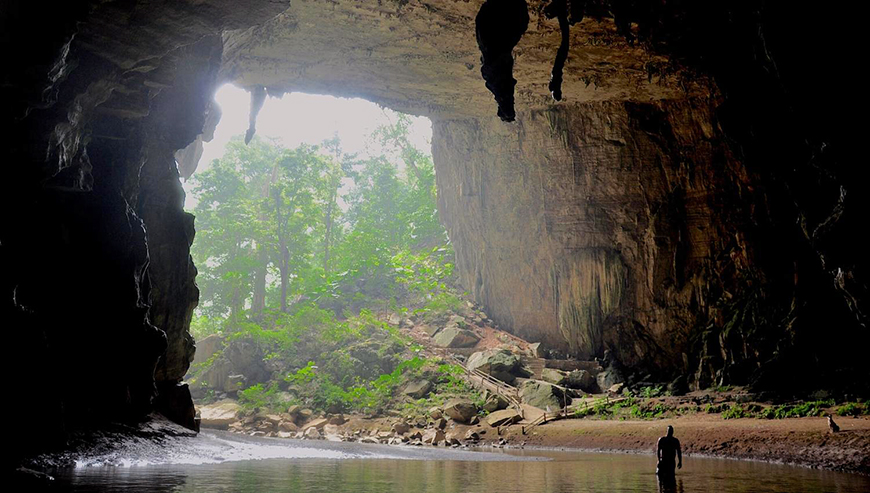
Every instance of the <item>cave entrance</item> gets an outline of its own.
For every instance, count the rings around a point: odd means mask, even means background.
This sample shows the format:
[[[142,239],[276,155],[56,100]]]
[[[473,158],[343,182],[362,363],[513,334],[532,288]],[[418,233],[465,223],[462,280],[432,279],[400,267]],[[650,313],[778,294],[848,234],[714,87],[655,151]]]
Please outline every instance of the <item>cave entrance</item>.
[[[452,250],[437,214],[434,165],[431,154],[431,122],[426,118],[401,114],[364,100],[298,93],[266,99],[256,118],[256,135],[248,131],[250,109],[257,104],[245,89],[225,84],[214,97],[222,116],[211,140],[203,144],[197,171],[184,182],[187,210],[196,216],[196,237],[190,251],[198,270],[199,303],[190,326],[197,343],[196,356],[186,377],[197,404],[213,411],[212,405],[285,414],[293,406],[316,413],[375,410],[390,403],[379,381],[393,378],[393,386],[426,364],[414,353],[412,337],[397,330],[409,316],[442,317],[463,304],[452,280]],[[265,433],[291,432],[293,420],[285,415],[283,428],[263,424]],[[205,425],[216,425],[208,414]]]

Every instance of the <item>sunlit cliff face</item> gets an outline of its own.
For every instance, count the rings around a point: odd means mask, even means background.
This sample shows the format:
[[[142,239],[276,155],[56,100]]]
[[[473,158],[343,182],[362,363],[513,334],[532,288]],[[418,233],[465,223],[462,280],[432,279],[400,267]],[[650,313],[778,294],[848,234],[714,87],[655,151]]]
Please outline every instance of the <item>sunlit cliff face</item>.
[[[696,386],[725,382],[811,386],[841,372],[836,384],[854,387],[859,348],[866,343],[867,264],[860,239],[868,198],[860,190],[867,172],[858,164],[853,99],[849,34],[847,10],[828,5],[797,11],[793,5],[669,2],[646,12],[632,11],[633,2],[596,2],[583,21],[571,26],[559,104],[552,101],[551,75],[562,36],[558,20],[541,15],[544,4],[528,3],[529,25],[512,50],[515,124],[504,124],[483,78],[474,21],[484,2],[287,2],[210,0],[194,2],[66,2],[47,15],[42,6],[20,1],[3,8],[2,40],[10,45],[2,82],[7,191],[2,196],[0,230],[0,316],[15,351],[7,361],[10,376],[29,368],[29,381],[52,382],[52,393],[31,385],[21,389],[22,410],[43,425],[34,437],[14,436],[12,442],[40,447],[83,425],[138,417],[156,407],[177,421],[194,426],[189,394],[181,382],[195,348],[187,329],[198,296],[188,249],[194,237],[194,218],[184,212],[175,153],[210,133],[219,118],[211,102],[216,87],[227,81],[265,95],[297,91],[362,97],[394,109],[432,117],[441,214],[457,251],[457,265],[465,285],[502,326],[568,354],[590,358],[608,348],[630,367],[688,378]],[[181,174],[192,173],[196,159],[182,162]]]

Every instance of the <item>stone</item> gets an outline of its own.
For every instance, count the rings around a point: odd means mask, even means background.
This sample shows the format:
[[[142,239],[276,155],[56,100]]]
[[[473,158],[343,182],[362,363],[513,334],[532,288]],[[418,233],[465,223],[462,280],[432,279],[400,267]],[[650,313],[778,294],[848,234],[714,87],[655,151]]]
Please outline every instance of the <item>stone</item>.
[[[496,411],[507,408],[510,404],[508,400],[504,396],[497,394],[491,393],[487,393],[485,397],[485,401],[483,406],[483,410],[490,413]]]
[[[437,407],[433,407],[429,409],[428,413],[429,415],[433,420],[438,419],[442,417],[443,413],[441,409]]]
[[[431,337],[433,337],[440,331],[442,327],[439,325],[423,325],[419,327],[425,332],[425,333]]]
[[[311,409],[304,408],[300,410],[296,413],[297,415],[297,423],[303,423],[311,419],[314,414]]]
[[[323,434],[327,436],[334,435],[338,435],[340,432],[339,426],[334,424],[327,424],[323,426],[322,430]]]
[[[559,385],[563,385],[566,377],[566,373],[559,370],[548,368],[544,368],[541,373],[541,379],[549,383]]]
[[[549,356],[547,352],[539,341],[535,343],[528,344],[528,351],[531,357],[536,358],[540,358],[545,359]]]
[[[572,389],[581,390],[588,393],[595,393],[598,389],[596,378],[587,370],[575,370],[568,373],[563,380],[562,385]]]
[[[298,431],[297,425],[291,421],[286,420],[279,422],[278,427],[281,431],[288,432],[294,432]]]
[[[470,429],[466,431],[465,438],[466,440],[473,441],[475,442],[480,440],[480,435],[475,430],[471,429]]]
[[[597,384],[600,389],[608,389],[614,385],[618,383],[623,383],[624,380],[621,374],[617,369],[610,368],[601,372],[597,376]]]
[[[424,432],[421,439],[423,443],[428,444],[436,445],[441,442],[445,440],[445,435],[443,431],[439,429],[431,429]]]
[[[450,348],[463,348],[472,347],[476,345],[479,339],[474,333],[468,330],[455,327],[447,327],[438,333],[434,339],[435,344],[441,347]]]
[[[321,439],[322,435],[320,431],[315,427],[308,427],[308,428],[304,430],[304,437],[307,439]]]
[[[237,415],[241,408],[236,401],[231,399],[225,399],[214,403],[205,405],[199,407],[201,426],[206,428],[227,429],[230,424],[238,420]]]
[[[417,380],[413,380],[407,383],[402,392],[406,395],[415,399],[420,399],[425,397],[430,393],[433,388],[433,385],[431,381],[423,379],[419,379]]]
[[[477,408],[471,401],[464,399],[454,399],[447,402],[444,407],[444,413],[453,420],[460,423],[469,423],[477,413]]]
[[[611,394],[617,394],[617,395],[621,393],[624,387],[624,383],[618,383],[613,385],[607,389],[607,392]]]
[[[518,411],[514,409],[503,409],[505,410],[496,411],[488,415],[484,420],[492,427],[496,427],[515,423],[521,421],[522,417]]]
[[[521,370],[521,363],[520,358],[508,350],[501,349],[499,350],[486,350],[473,353],[468,359],[466,366],[471,370],[475,370],[480,371],[509,384],[513,383]]]
[[[337,414],[337,415],[330,416],[328,419],[328,423],[332,425],[343,425],[347,421],[345,417],[341,414]]]
[[[392,431],[400,435],[407,433],[410,429],[410,425],[406,422],[403,421],[395,423],[392,427]]]
[[[434,426],[435,428],[443,430],[446,428],[447,424],[447,420],[442,417],[436,420],[435,419]]]
[[[563,391],[558,387],[548,383],[540,381],[531,380],[524,383],[520,391],[520,397],[523,403],[531,405],[545,410],[549,407],[551,411],[556,411],[571,403],[571,399],[565,395]]]
[[[307,431],[308,429],[313,428],[320,430],[326,425],[328,424],[328,419],[324,418],[317,418],[306,423],[302,428]]]
[[[278,431],[276,435],[279,438],[286,438],[284,439],[290,438],[294,438],[296,434],[292,432],[284,431]]]

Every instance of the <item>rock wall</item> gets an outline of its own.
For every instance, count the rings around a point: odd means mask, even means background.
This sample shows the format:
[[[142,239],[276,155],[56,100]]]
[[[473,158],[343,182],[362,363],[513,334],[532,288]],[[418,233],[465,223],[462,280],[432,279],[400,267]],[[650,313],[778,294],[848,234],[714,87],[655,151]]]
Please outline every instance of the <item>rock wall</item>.
[[[712,118],[715,101],[698,99],[652,103],[593,103],[522,113],[516,125],[508,126],[489,120],[444,121],[436,124],[433,149],[436,162],[440,213],[457,253],[457,265],[463,282],[499,324],[521,335],[581,358],[601,357],[606,347],[619,353],[628,364],[665,356],[670,365],[681,366],[691,328],[707,316],[725,284],[731,288],[751,265],[754,252],[745,245],[758,220],[750,204],[759,198],[743,165],[734,158]]]
[[[0,194],[0,323],[8,335],[4,374],[28,382],[16,388],[17,412],[41,426],[12,429],[10,448],[18,453],[62,443],[71,431],[137,418],[156,408],[191,426],[191,400],[180,382],[193,354],[187,327],[197,297],[188,250],[193,237],[192,218],[184,213],[174,154],[201,137],[213,89],[227,81],[275,94],[294,90],[365,97],[398,110],[434,117],[440,211],[456,246],[462,279],[503,326],[583,357],[610,349],[627,364],[653,372],[691,375],[697,386],[762,377],[808,389],[833,375],[842,387],[865,387],[870,378],[860,350],[867,345],[868,262],[861,239],[870,202],[861,152],[858,63],[849,34],[864,32],[844,24],[863,21],[845,1],[799,9],[791,2],[662,2],[658,14],[636,19],[652,34],[642,43],[629,43],[606,14],[572,27],[562,90],[568,104],[553,106],[547,83],[560,36],[557,24],[539,15],[543,2],[529,2],[529,29],[514,50],[518,123],[507,127],[496,119],[494,101],[481,80],[473,20],[484,1],[355,1],[193,0],[127,1],[77,0],[52,4],[11,0],[0,6],[0,39],[6,55],[0,80],[4,192]],[[196,167],[185,160],[185,176]]]
[[[817,360],[832,346],[817,335],[815,311],[828,309],[828,319],[841,319],[846,311],[789,219],[791,211],[776,206],[786,192],[746,168],[717,122],[716,112],[722,102],[712,97],[645,103],[617,102],[588,103],[520,113],[515,125],[505,125],[492,119],[441,120],[435,124],[433,142],[440,214],[456,250],[456,264],[463,284],[501,326],[531,340],[540,340],[552,349],[580,358],[602,357],[605,349],[633,371],[663,379],[683,374],[697,387],[752,381],[778,357],[789,352]],[[854,337],[856,328],[845,324],[834,337]],[[803,349],[793,348],[795,333],[801,334]]]
[[[201,132],[222,56],[221,31],[250,25],[275,15],[287,5],[265,2],[240,11],[236,2],[105,2],[71,1],[49,7],[31,2],[6,1],[0,11],[0,38],[7,53],[1,80],[0,133],[3,137],[4,191],[0,196],[0,319],[10,350],[3,360],[4,374],[15,380],[16,417],[26,416],[31,425],[14,427],[9,435],[10,450],[17,455],[64,444],[70,433],[120,421],[131,422],[156,409],[188,427],[195,427],[193,407],[187,387],[180,384],[195,350],[187,327],[198,296],[188,249],[193,237],[193,218],[182,210],[183,198],[173,153],[189,144]]]

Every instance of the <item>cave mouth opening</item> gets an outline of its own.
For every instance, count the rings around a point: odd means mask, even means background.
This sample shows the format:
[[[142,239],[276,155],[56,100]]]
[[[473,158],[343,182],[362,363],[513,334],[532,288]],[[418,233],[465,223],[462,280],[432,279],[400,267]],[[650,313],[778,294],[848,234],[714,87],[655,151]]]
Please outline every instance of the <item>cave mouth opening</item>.
[[[295,93],[265,99],[256,114],[256,135],[249,133],[251,107],[260,106],[247,90],[227,84],[216,91],[214,102],[222,115],[210,141],[204,142],[196,171],[184,183],[187,211],[195,216],[196,235],[190,251],[198,272],[199,305],[193,312],[189,329],[198,346],[185,378],[196,405],[216,404],[282,413],[295,404],[320,413],[368,409],[375,392],[374,381],[388,377],[408,359],[418,366],[423,362],[407,349],[411,339],[387,325],[392,317],[430,310],[441,313],[464,303],[452,285],[452,251],[437,211],[434,164],[431,154],[431,122],[426,118],[402,114],[362,99]]]

